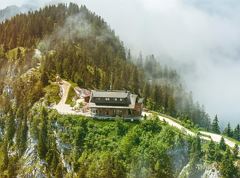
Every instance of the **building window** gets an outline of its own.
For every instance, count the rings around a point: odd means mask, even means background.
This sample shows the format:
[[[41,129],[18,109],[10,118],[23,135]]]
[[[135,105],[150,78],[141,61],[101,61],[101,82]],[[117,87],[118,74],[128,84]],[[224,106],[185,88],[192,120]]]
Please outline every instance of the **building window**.
[[[106,101],[110,101],[110,98],[105,98]]]

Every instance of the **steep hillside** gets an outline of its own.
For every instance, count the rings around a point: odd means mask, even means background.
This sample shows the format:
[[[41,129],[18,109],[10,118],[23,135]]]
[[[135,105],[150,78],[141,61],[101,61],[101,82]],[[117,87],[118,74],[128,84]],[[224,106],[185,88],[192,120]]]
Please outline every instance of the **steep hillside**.
[[[48,107],[59,98],[59,89],[55,81],[57,75],[87,89],[127,89],[145,98],[145,105],[149,109],[176,117],[190,127],[209,129],[210,125],[210,119],[205,110],[192,100],[191,93],[186,92],[182,86],[180,77],[177,72],[168,67],[161,66],[160,62],[152,55],[135,59],[131,55],[130,50],[126,50],[123,44],[113,31],[103,19],[90,11],[85,7],[70,3],[69,5],[61,4],[49,6],[34,12],[18,15],[0,24],[0,141],[0,177],[55,177],[165,177],[171,177],[200,175],[212,165],[225,176],[238,175],[234,164],[238,159],[235,151],[233,155],[222,141],[221,146],[208,142],[204,142],[198,137],[192,139],[155,118],[146,118],[138,122],[125,122],[118,118],[113,121],[99,121],[88,118],[60,115]],[[228,161],[231,168],[225,166],[223,161]]]

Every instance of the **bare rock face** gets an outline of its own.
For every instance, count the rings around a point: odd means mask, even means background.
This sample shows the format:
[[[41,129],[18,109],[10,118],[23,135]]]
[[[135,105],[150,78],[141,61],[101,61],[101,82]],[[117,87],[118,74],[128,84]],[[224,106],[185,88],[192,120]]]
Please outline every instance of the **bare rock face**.
[[[220,178],[220,176],[221,178],[220,173],[218,169],[217,171],[216,164],[212,164],[212,165],[207,166],[202,176],[200,177],[203,178]]]
[[[221,178],[221,176],[219,170],[217,169],[217,165],[216,163],[212,164],[200,164],[198,165],[199,169],[199,172],[194,175],[194,177],[190,176],[190,164],[188,163],[182,170],[179,175],[178,178]]]

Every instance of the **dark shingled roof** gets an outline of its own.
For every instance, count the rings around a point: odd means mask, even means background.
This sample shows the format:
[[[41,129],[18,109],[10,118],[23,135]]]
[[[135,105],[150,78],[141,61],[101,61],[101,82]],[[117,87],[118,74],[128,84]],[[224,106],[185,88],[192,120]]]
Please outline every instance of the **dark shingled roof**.
[[[92,97],[98,97],[102,98],[100,97],[113,98],[127,98],[129,94],[129,92],[125,91],[99,91],[93,90],[92,93]]]

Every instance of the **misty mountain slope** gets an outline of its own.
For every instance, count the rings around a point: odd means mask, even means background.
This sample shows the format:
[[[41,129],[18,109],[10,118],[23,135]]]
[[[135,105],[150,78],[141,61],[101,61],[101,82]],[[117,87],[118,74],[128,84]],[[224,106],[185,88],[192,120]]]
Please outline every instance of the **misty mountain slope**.
[[[5,20],[10,18],[21,12],[19,8],[16,6],[9,6],[4,9],[0,10],[0,22],[6,21]]]
[[[53,5],[28,14],[17,15],[10,20],[0,24],[0,70],[1,74],[0,79],[0,177],[22,177],[26,176],[33,177],[98,177],[102,178],[111,177],[141,177],[164,177],[168,178],[177,177],[186,165],[189,177],[200,175],[212,164],[217,164],[222,175],[237,175],[236,166],[238,159],[224,144],[218,145],[214,143],[201,141],[199,137],[187,137],[180,132],[153,117],[146,118],[141,121],[133,122],[124,121],[121,117],[114,120],[98,120],[78,116],[60,115],[49,108],[59,97],[60,90],[55,83],[57,74],[74,85],[89,89],[122,89],[126,89],[145,98],[145,105],[149,109],[176,117],[187,126],[197,130],[199,126],[209,129],[210,119],[204,109],[193,101],[190,94],[181,86],[180,77],[175,71],[169,68],[165,68],[156,62],[153,55],[137,59],[136,65],[130,51],[125,49],[124,45],[102,18],[89,10],[84,6],[80,7],[72,3],[68,5],[63,4]],[[230,168],[224,164],[226,161]]]
[[[0,23],[5,21],[5,20],[9,19],[14,16],[21,13],[26,13],[30,11],[33,11],[37,9],[38,8],[32,5],[23,5],[20,7],[13,5],[11,6],[9,6],[1,10],[0,11]]]

